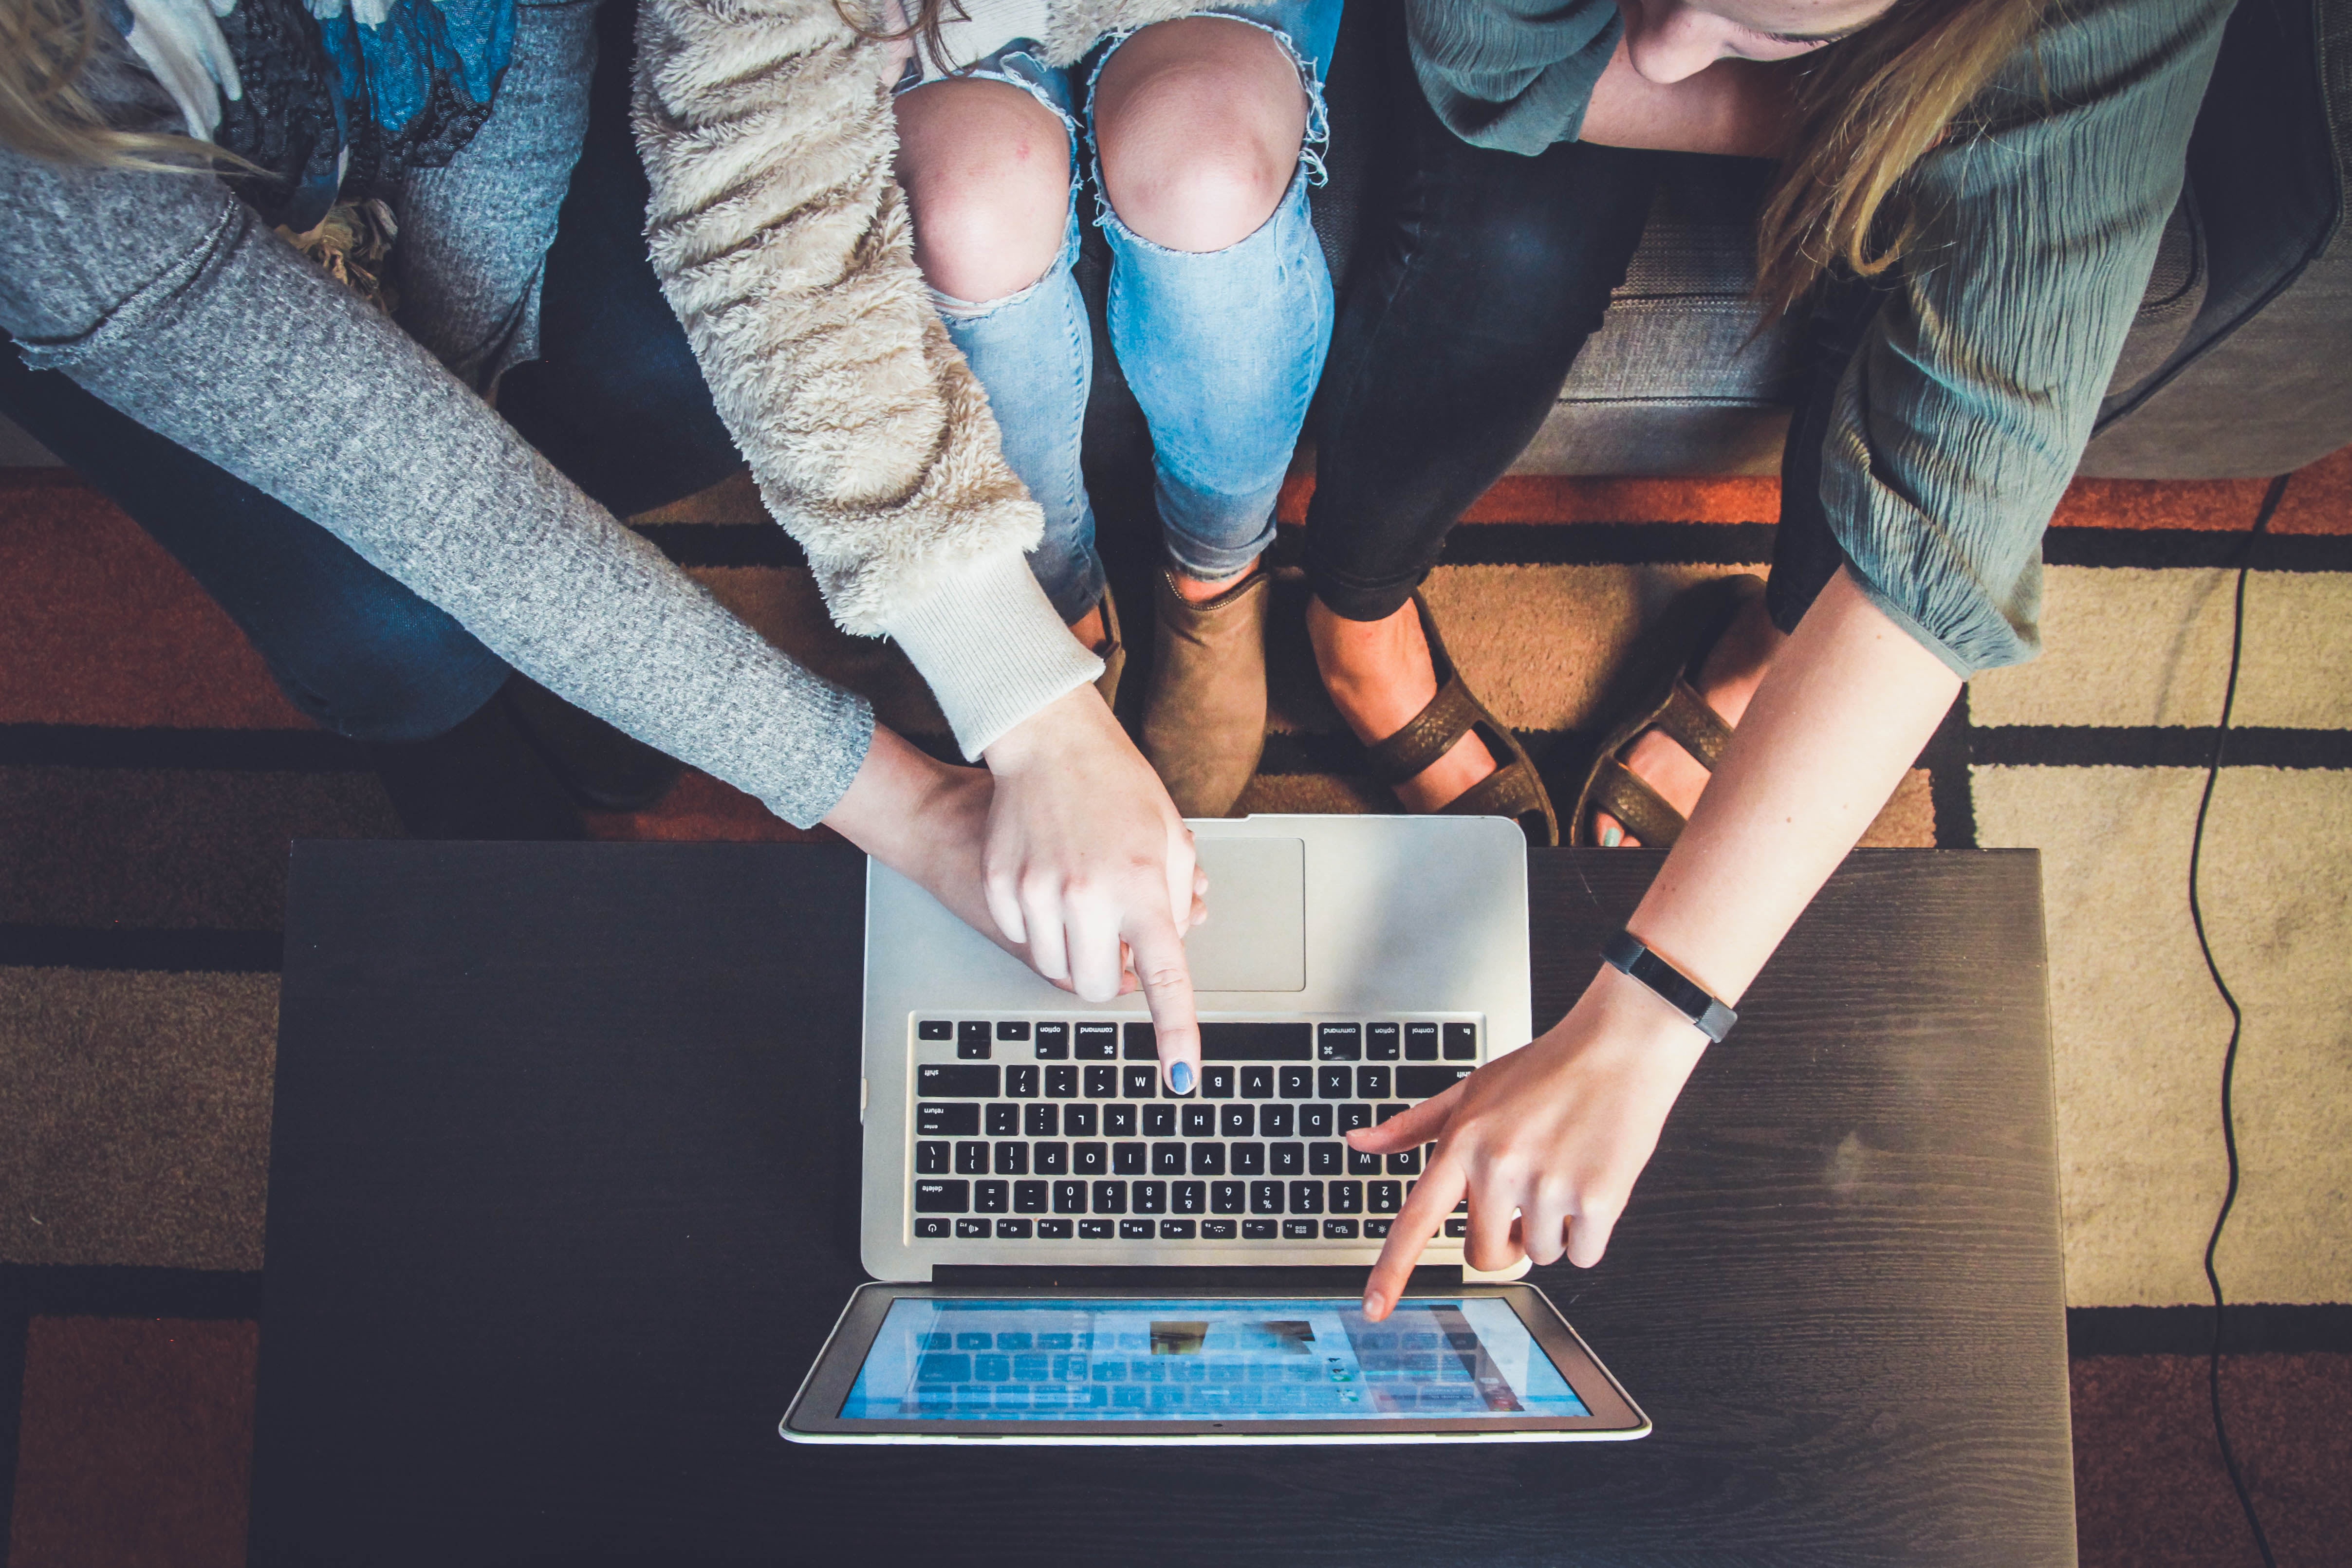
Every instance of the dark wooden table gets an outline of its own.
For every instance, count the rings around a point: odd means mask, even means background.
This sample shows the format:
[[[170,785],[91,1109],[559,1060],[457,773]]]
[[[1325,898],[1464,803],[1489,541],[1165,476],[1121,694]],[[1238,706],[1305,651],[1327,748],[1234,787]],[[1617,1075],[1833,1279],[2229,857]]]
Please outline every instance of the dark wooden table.
[[[1201,1563],[1371,1564],[1748,1563],[2072,1564],[2074,1556],[2058,1213],[2037,862],[2031,853],[1864,852],[1840,873],[1751,993],[1740,1030],[1700,1067],[1601,1268],[1537,1275],[1654,1416],[1656,1435],[1634,1445],[1261,1451],[816,1448],[781,1442],[776,1420],[856,1282],[861,861],[806,845],[298,845],[290,897],[269,1203],[253,1521],[255,1561],[269,1564]],[[1561,1012],[1657,863],[1644,852],[1546,852],[1532,865],[1538,1016]]]

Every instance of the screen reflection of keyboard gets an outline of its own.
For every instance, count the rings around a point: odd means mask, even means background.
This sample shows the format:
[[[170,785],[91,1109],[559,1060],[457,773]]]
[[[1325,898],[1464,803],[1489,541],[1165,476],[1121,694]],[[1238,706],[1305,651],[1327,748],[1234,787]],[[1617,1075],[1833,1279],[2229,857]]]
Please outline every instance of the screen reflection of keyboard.
[[[1357,1339],[1361,1374],[1338,1358],[1205,1353],[1170,1356],[1071,1347],[1071,1334],[1013,1333],[932,1333],[918,1349],[911,1398],[919,1409],[934,1413],[1129,1413],[1167,1417],[1201,1414],[1305,1417],[1319,1415],[1387,1416],[1410,1412],[1474,1415],[1520,1407],[1506,1387],[1479,1382],[1474,1364],[1479,1351],[1475,1333],[1456,1335],[1452,1348],[1438,1333],[1373,1331]]]
[[[1427,1145],[1385,1155],[1360,1153],[1341,1141],[1348,1131],[1383,1123],[1466,1076],[1481,1055],[1476,1022],[1409,1019],[1203,1023],[1202,1081],[1193,1095],[1172,1096],[1162,1081],[1150,1023],[923,1017],[917,1019],[911,1233],[923,1239],[1355,1241],[1383,1239],[1423,1165]],[[1460,1213],[1444,1222],[1446,1236],[1465,1234]]]

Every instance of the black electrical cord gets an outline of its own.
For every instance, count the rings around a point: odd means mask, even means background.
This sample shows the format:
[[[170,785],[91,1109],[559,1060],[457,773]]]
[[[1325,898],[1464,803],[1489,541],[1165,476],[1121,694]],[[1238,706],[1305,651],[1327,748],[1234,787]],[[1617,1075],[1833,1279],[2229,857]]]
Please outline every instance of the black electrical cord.
[[[2220,1371],[2223,1340],[2224,1293],[2215,1265],[2216,1251],[2241,1186],[2241,1165],[2234,1128],[2232,1100],[2234,1071],[2242,1029],[2242,1014],[2216,962],[2207,936],[2199,892],[2202,844],[2209,810],[2223,760],[2241,668],[2245,615],[2245,591],[2257,539],[2265,534],[2289,485],[2288,475],[2272,480],[2241,555],[2236,582],[2231,647],[2224,698],[2195,822],[2189,873],[2189,903],[2199,945],[2213,985],[2233,1019],[2221,1072],[2220,1106],[2228,1171],[2227,1186],[2204,1251],[2203,1264],[2214,1307],[2208,1380],[2213,1427],[2227,1471],[2265,1568],[2276,1568],[2276,1561],[2229,1438],[2221,1398]]]

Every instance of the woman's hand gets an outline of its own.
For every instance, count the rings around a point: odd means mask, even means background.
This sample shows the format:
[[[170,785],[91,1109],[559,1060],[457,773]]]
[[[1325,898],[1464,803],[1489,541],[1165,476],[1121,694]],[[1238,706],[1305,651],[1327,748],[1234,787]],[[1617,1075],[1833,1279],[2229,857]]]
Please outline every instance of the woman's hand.
[[[1130,970],[1152,1013],[1163,1071],[1175,1092],[1189,1092],[1198,1079],[1199,1040],[1183,936],[1202,916],[1205,885],[1196,867],[1192,836],[1160,783],[1091,686],[1082,686],[1048,705],[991,745],[984,753],[996,786],[987,821],[983,868],[987,907],[1005,940],[1025,946],[1032,967],[1089,1001],[1107,1001],[1120,992]]]
[[[1032,961],[1024,946],[1004,938],[989,911],[982,872],[983,844],[994,789],[987,770],[944,764],[922,753],[891,731],[877,726],[866,757],[855,780],[824,821],[855,844],[929,892],[945,907],[1025,963]]]
[[[1560,1023],[1531,1043],[1489,1063],[1451,1090],[1383,1124],[1348,1134],[1349,1143],[1361,1152],[1395,1153],[1434,1139],[1436,1150],[1391,1228],[1365,1289],[1364,1313],[1377,1322],[1393,1306],[1423,1248],[1466,1193],[1469,1205],[1465,1260],[1479,1270],[1502,1270],[1524,1254],[1538,1264],[1554,1263],[1564,1254],[1580,1268],[1597,1264],[1676,1097],[1708,1041],[1685,1017],[1613,968],[1604,967]]]

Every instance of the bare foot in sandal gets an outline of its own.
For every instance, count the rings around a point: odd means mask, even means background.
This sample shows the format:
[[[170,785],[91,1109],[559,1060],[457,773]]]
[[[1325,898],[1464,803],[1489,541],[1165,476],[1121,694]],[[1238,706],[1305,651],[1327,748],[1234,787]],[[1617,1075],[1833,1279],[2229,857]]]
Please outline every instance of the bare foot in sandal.
[[[1728,727],[1736,727],[1787,636],[1771,624],[1760,594],[1744,604],[1701,664],[1696,691]],[[1624,765],[1685,818],[1691,814],[1711,775],[1707,768],[1664,731],[1655,727],[1643,731],[1623,753]],[[1617,817],[1595,810],[1592,841],[1605,847],[1639,847],[1642,841],[1624,831]]]
[[[1323,684],[1339,712],[1361,742],[1370,745],[1396,733],[1428,706],[1438,691],[1432,656],[1413,604],[1409,601],[1383,621],[1347,621],[1326,607],[1318,598],[1310,598],[1306,621]],[[1498,762],[1475,734],[1465,734],[1431,766],[1392,788],[1412,811],[1434,812],[1496,771]]]

